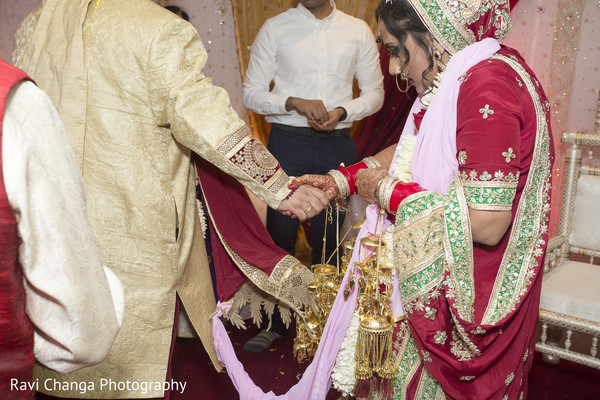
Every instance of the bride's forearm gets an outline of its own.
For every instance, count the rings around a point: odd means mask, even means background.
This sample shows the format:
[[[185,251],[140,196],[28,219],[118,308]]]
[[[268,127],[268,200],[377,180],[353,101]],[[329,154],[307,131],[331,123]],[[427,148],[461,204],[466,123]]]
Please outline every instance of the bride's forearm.
[[[390,166],[393,158],[396,147],[396,145],[392,145],[376,154],[374,157],[381,165],[383,167],[387,169],[389,169]]]

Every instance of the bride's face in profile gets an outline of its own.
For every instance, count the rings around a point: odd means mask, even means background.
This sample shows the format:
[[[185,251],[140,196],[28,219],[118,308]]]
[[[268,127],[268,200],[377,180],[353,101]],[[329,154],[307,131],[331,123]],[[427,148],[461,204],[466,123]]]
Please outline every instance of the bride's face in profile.
[[[424,76],[423,74],[429,66],[431,60],[426,51],[416,43],[411,34],[408,34],[406,38],[405,47],[409,55],[408,60],[403,56],[398,39],[391,34],[385,26],[385,24],[380,22],[379,27],[383,45],[387,48],[390,55],[389,62],[389,73],[409,80],[409,83],[414,86],[419,94],[423,94],[430,85],[437,73],[437,66],[435,62],[433,66]],[[404,85],[400,83],[401,88]]]

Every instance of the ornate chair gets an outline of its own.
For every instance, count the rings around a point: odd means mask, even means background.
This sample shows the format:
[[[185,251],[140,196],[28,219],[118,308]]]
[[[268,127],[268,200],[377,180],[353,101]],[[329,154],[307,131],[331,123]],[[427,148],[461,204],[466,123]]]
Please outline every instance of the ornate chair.
[[[600,109],[596,126],[598,133],[562,133],[561,141],[572,145],[567,151],[558,230],[558,235],[550,239],[545,262],[540,307],[539,324],[541,328],[540,339],[536,345],[536,350],[542,353],[544,362],[548,365],[555,365],[563,359],[600,369],[600,360],[597,356],[598,339],[600,335],[600,266],[593,264],[595,258],[600,258],[600,167],[582,166],[582,150],[579,146],[592,146],[588,154],[593,157],[593,149],[600,145]],[[586,353],[572,349],[572,340],[576,337],[590,349]],[[589,263],[570,260],[571,253],[585,255],[591,259]],[[559,346],[559,342],[564,342],[564,346]],[[600,148],[595,151],[600,154]]]

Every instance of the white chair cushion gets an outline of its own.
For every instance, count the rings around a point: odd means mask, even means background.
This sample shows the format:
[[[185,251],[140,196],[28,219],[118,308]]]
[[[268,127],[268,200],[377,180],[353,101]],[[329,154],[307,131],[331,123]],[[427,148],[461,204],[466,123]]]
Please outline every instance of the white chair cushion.
[[[565,261],[557,267],[544,276],[542,284],[542,291],[540,304],[539,308],[597,322],[600,322],[600,266],[584,263],[572,261]]]
[[[600,176],[581,175],[577,183],[577,191],[574,203],[574,210],[572,225],[572,232],[570,238],[570,244],[582,248],[600,251],[600,235],[598,229],[600,225]]]

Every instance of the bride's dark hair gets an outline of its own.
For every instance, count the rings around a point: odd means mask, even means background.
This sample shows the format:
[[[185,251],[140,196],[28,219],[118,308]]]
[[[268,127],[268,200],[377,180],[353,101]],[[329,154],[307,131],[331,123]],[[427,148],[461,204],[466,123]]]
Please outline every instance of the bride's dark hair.
[[[381,0],[381,1],[375,12],[377,20],[384,23],[387,30],[392,35],[399,41],[398,54],[390,54],[393,56],[403,59],[403,67],[409,63],[410,57],[405,45],[407,36],[410,35],[417,45],[423,49],[429,60],[429,65],[422,75],[427,81],[431,83],[425,76],[433,68],[434,60],[431,48],[432,37],[428,30],[416,12],[407,0]]]

